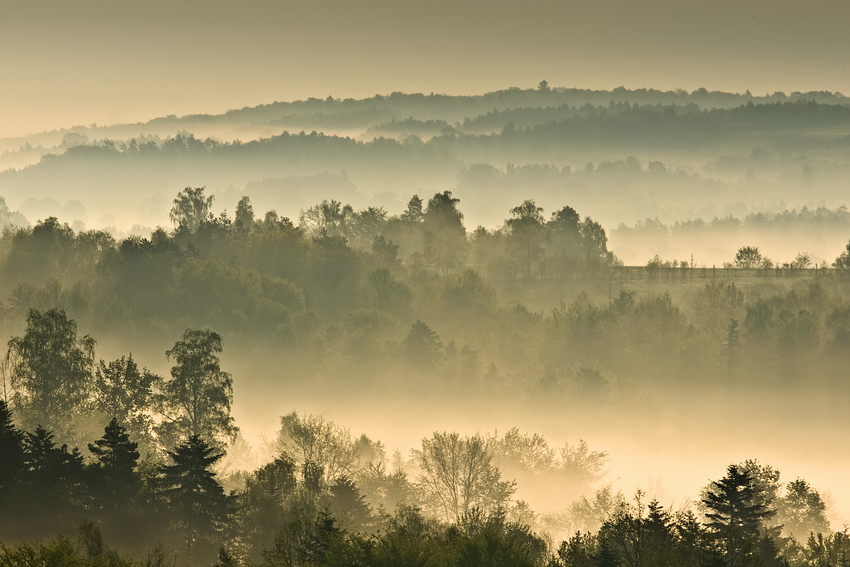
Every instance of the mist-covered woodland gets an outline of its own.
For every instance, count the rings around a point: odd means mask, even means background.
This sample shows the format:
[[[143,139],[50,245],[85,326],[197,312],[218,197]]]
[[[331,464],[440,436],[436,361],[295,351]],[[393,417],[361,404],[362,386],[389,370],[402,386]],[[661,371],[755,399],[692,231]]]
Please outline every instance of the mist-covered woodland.
[[[296,223],[271,211],[257,215],[248,197],[237,202],[235,216],[211,212],[215,201],[200,188],[186,188],[173,199],[173,229],[119,240],[102,231],[76,232],[53,217],[3,233],[3,327],[9,335],[3,369],[4,510],[4,541],[45,541],[59,534],[78,539],[7,547],[5,554],[77,554],[101,562],[115,549],[147,560],[197,564],[252,562],[266,564],[410,564],[397,553],[422,554],[436,564],[494,564],[493,552],[509,564],[608,564],[658,564],[654,554],[667,554],[670,564],[728,562],[733,551],[753,560],[810,564],[819,544],[809,531],[844,550],[844,532],[831,532],[823,497],[806,480],[780,481],[779,470],[752,459],[729,467],[726,475],[675,508],[616,490],[607,481],[608,451],[577,439],[552,447],[542,434],[511,428],[499,433],[435,431],[417,445],[389,454],[380,439],[312,414],[285,412],[274,435],[253,456],[231,411],[236,399],[281,395],[280,382],[312,383],[312,395],[367,408],[387,402],[444,404],[450,408],[515,405],[514,411],[613,419],[652,424],[674,400],[701,399],[718,406],[719,429],[738,423],[737,414],[769,423],[773,411],[826,416],[841,414],[847,390],[844,376],[850,309],[845,299],[847,251],[828,268],[766,266],[757,249],[746,246],[721,270],[667,262],[626,268],[608,248],[605,229],[567,205],[548,215],[530,199],[512,208],[500,229],[466,232],[459,200],[449,192],[411,198],[401,216],[324,201],[303,211]],[[235,359],[269,357],[275,369],[247,384],[221,366],[225,348],[241,351]],[[499,300],[500,295],[537,300],[556,291],[564,296],[554,310],[540,311]],[[727,506],[741,505],[753,517],[731,536]],[[711,500],[729,498],[739,490],[757,491],[737,504]],[[107,336],[107,358],[101,358],[98,336]],[[645,545],[649,559],[627,557]]]
[[[395,93],[363,100],[315,99],[127,125],[87,126],[2,141],[0,184],[0,332],[0,565],[273,566],[837,566],[850,564],[850,492],[846,489],[850,342],[850,214],[844,205],[850,161],[850,102],[836,93],[749,94],[640,90],[592,91],[551,87],[544,80],[534,89],[510,89],[473,97]]]
[[[272,209],[289,218],[324,199],[334,199],[359,209],[374,205],[399,215],[411,194],[427,195],[448,190],[463,201],[468,228],[497,228],[509,209],[530,198],[550,212],[568,203],[610,229],[654,219],[668,225],[761,214],[775,215],[794,210],[840,209],[848,172],[848,101],[842,94],[823,92],[757,95],[705,91],[659,91],[651,89],[596,91],[551,86],[543,80],[536,88],[512,88],[476,96],[395,93],[364,99],[315,98],[236,109],[217,115],[166,116],[145,123],[105,126],[87,125],[0,141],[0,186],[10,208],[33,220],[54,216],[72,226],[145,236],[158,225],[166,225],[174,188],[203,186],[233,213],[232,203],[247,194],[261,211]],[[827,263],[840,252],[833,239],[814,231],[793,231],[810,254]],[[716,241],[712,251],[692,246],[697,265],[720,265],[738,246],[731,240]],[[661,252],[647,246],[623,248],[618,254],[629,265],[641,264]]]

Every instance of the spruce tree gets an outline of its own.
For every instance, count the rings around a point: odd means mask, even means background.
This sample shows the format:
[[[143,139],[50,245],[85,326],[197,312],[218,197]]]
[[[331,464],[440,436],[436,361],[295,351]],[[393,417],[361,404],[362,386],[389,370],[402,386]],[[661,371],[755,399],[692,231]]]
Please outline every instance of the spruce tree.
[[[94,454],[97,459],[94,472],[97,479],[98,494],[101,498],[101,504],[108,508],[117,508],[124,505],[138,492],[141,483],[137,470],[139,456],[137,443],[130,440],[125,428],[118,423],[117,419],[113,418],[105,429],[103,437],[88,445],[89,451]]]
[[[21,498],[21,487],[25,484],[26,464],[26,457],[23,433],[13,424],[12,413],[5,400],[0,400],[0,541],[7,539],[8,531],[18,521],[19,509],[24,503]]]
[[[21,499],[26,502],[26,509],[20,518],[24,524],[28,518],[37,535],[45,537],[72,530],[83,518],[84,513],[91,500],[82,456],[76,448],[70,451],[66,445],[56,446],[53,432],[39,426],[32,433],[26,432],[25,442],[27,470],[26,477],[27,481],[21,492]]]
[[[217,541],[226,524],[232,504],[230,499],[216,479],[216,473],[209,469],[224,456],[219,453],[197,435],[193,435],[187,441],[168,454],[174,464],[161,467],[161,494],[169,503],[176,528],[185,546],[189,559],[197,558],[205,552],[213,552],[221,546]],[[202,549],[197,549],[198,544],[203,545]]]
[[[735,465],[730,465],[724,478],[710,484],[702,501],[706,508],[707,525],[714,533],[717,539],[722,542],[726,565],[732,566],[745,564],[758,554],[758,547],[763,520],[772,516],[774,512],[755,499],[756,493],[753,479],[747,471]]]
[[[5,496],[11,493],[22,479],[25,466],[24,434],[13,424],[12,413],[5,400],[0,400],[0,503],[4,500]]]

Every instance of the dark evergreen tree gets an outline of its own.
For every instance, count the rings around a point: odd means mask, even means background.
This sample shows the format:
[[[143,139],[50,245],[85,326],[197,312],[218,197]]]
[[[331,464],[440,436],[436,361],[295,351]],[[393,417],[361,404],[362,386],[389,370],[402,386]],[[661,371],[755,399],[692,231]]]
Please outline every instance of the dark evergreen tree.
[[[116,508],[127,505],[128,501],[136,497],[141,485],[141,480],[137,470],[139,455],[137,443],[130,440],[125,428],[118,423],[117,419],[113,418],[107,426],[102,437],[88,446],[89,451],[95,455],[97,463],[94,467],[95,475],[97,479],[97,492],[103,507]]]
[[[7,496],[12,493],[22,480],[25,468],[25,461],[24,434],[13,424],[12,413],[5,400],[0,400],[0,507]]]
[[[697,567],[705,565],[717,565],[721,563],[721,558],[710,534],[691,509],[677,514],[674,526],[677,542],[677,556],[680,562],[686,565]]]
[[[32,434],[27,431],[25,441],[27,470],[26,483],[22,490],[21,498],[27,505],[20,518],[22,528],[29,528],[30,533],[42,537],[51,537],[58,533],[67,533],[79,524],[85,511],[91,505],[91,500],[82,456],[77,449],[69,450],[66,445],[57,446],[52,433],[39,425]]]
[[[710,484],[702,501],[706,508],[707,526],[721,543],[724,557],[724,564],[730,567],[749,564],[759,558],[759,542],[764,519],[771,517],[775,512],[756,500],[756,492],[753,479],[749,473],[736,465],[730,465],[724,478]]]
[[[0,400],[0,541],[5,540],[10,530],[18,522],[21,509],[26,503],[21,497],[22,489],[26,480],[26,456],[24,434],[13,424],[12,413],[5,400]]]
[[[652,500],[648,506],[647,516],[643,520],[644,555],[643,560],[646,565],[657,567],[672,567],[677,564],[676,547],[677,543],[673,529],[673,524],[669,514],[656,500]]]
[[[168,502],[175,529],[180,538],[190,560],[197,560],[214,553],[220,546],[222,533],[232,512],[233,502],[232,498],[226,495],[222,487],[216,479],[216,473],[209,469],[224,456],[218,452],[197,435],[192,435],[187,442],[168,452],[172,464],[161,467],[160,493]]]
[[[407,358],[416,365],[429,369],[434,367],[438,361],[443,346],[436,332],[431,329],[426,323],[417,320],[411,327],[409,332],[403,344]]]
[[[599,543],[597,555],[597,563],[598,567],[619,567],[621,564],[617,555],[608,542],[603,538]]]
[[[597,539],[594,535],[587,533],[575,532],[577,533],[561,543],[557,551],[557,563],[558,567],[597,567]]]
[[[333,557],[339,553],[345,533],[337,524],[336,520],[329,510],[324,509],[319,511],[310,534],[302,551],[302,559],[306,565],[324,566],[338,564],[332,561]]]
[[[347,529],[354,531],[365,531],[371,526],[371,513],[364,497],[354,482],[348,476],[341,476],[330,488],[331,494],[329,508],[335,518],[339,518],[342,525]]]

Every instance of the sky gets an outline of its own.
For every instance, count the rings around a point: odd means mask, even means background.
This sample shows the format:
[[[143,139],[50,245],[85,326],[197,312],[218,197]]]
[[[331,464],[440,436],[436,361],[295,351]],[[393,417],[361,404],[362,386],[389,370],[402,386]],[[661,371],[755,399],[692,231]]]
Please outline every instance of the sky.
[[[850,94],[850,3],[845,0],[719,0],[705,1],[683,0],[417,0],[145,0],[0,0],[0,138],[72,126],[143,121],[168,114],[213,113],[264,103],[326,96],[357,98],[396,91],[455,94],[473,94],[515,86],[533,87],[544,78],[553,87],[695,89],[761,93],[825,90]]]

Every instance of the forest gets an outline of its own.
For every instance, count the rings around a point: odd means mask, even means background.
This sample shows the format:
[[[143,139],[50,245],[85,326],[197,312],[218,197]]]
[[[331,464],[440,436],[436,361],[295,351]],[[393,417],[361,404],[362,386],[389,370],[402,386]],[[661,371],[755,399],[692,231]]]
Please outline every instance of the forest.
[[[146,236],[167,221],[171,194],[178,188],[202,186],[230,207],[246,194],[257,207],[294,219],[321,199],[336,200],[359,209],[374,206],[400,215],[411,194],[427,195],[448,190],[463,201],[468,227],[497,228],[509,209],[530,198],[550,212],[567,203],[610,228],[654,218],[665,224],[762,214],[775,216],[789,210],[838,209],[844,204],[850,117],[847,98],[836,92],[802,92],[765,94],[635,89],[590,90],[551,86],[543,80],[536,88],[512,88],[471,96],[395,92],[361,99],[315,98],[235,109],[216,115],[163,116],[144,123],[78,126],[18,138],[0,139],[0,187],[11,208],[34,220],[54,216],[78,230],[94,228],[120,235]],[[790,232],[820,261],[830,263],[837,253],[833,234],[795,228]],[[618,248],[619,255],[628,265],[638,265],[663,252],[646,245]],[[723,250],[704,251],[692,244],[699,265],[721,265],[733,244],[723,239]]]
[[[171,200],[170,227],[120,239],[104,230],[77,230],[51,216],[28,226],[11,221],[0,237],[0,328],[8,338],[0,369],[0,565],[428,565],[630,566],[685,565],[846,566],[850,542],[830,506],[836,486],[817,486],[795,471],[788,480],[754,454],[738,460],[734,438],[791,446],[804,439],[812,470],[835,458],[836,434],[845,435],[846,363],[850,345],[850,246],[846,237],[833,245],[843,251],[816,267],[802,249],[772,262],[747,240],[717,268],[650,257],[644,266],[625,266],[610,246],[603,225],[566,203],[547,212],[532,199],[518,199],[496,228],[467,229],[461,200],[450,191],[411,196],[400,215],[328,199],[301,209],[296,219],[255,210],[250,196],[241,196],[229,215],[203,187],[186,187]],[[617,452],[671,442],[671,422],[685,460],[688,444],[713,462],[687,500],[677,500],[657,484],[625,492],[615,484]],[[379,414],[385,430],[352,432],[344,410],[322,416],[322,406]],[[768,218],[747,217],[738,223],[808,222],[808,209]],[[632,431],[635,437],[617,446],[583,441]],[[818,209],[816,214],[844,223],[843,210]],[[273,437],[246,436],[272,420]],[[22,221],[3,205],[6,218]]]

